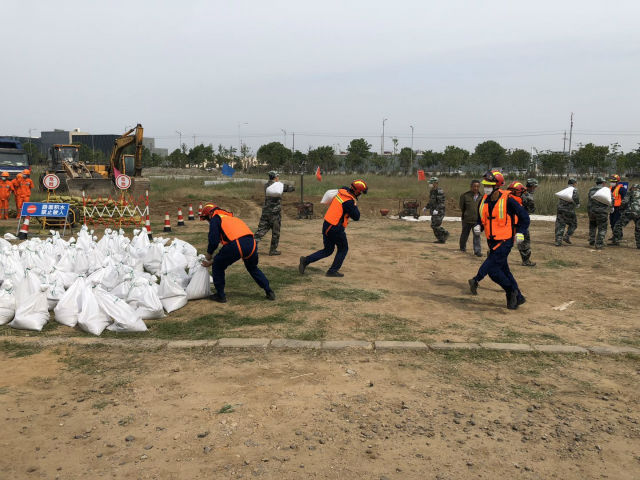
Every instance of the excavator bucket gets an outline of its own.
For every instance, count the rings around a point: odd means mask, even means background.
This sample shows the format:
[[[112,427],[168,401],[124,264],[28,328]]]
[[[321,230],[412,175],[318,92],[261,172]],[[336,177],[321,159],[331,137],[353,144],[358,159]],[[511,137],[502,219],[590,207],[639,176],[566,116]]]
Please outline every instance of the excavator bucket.
[[[67,179],[66,182],[70,196],[82,196],[83,190],[87,196],[94,197],[106,197],[114,195],[115,191],[115,187],[113,183],[110,179],[100,178],[75,178],[71,179]]]

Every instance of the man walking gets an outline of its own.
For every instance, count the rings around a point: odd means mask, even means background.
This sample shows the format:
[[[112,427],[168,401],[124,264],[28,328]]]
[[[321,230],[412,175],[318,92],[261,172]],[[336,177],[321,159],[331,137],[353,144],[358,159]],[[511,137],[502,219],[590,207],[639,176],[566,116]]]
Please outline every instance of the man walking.
[[[620,208],[622,212],[620,218],[616,223],[613,230],[613,239],[611,243],[613,245],[619,245],[624,227],[631,221],[633,220],[635,224],[635,237],[636,247],[640,250],[640,184],[633,184],[622,201]]]
[[[568,244],[572,243],[570,238],[577,228],[577,222],[576,209],[580,206],[577,188],[577,180],[571,177],[568,181],[568,185],[573,188],[571,201],[567,201],[561,198],[558,201],[557,213],[555,225],[555,246],[562,246],[563,241]],[[565,234],[565,226],[567,228]]]
[[[589,220],[589,245],[593,247],[597,250],[601,250],[604,246],[607,228],[608,217],[613,201],[613,196],[609,191],[610,199],[609,203],[600,202],[592,197],[595,193],[605,187],[605,179],[599,176],[596,180],[596,185],[589,190],[588,197],[587,211]]]
[[[11,195],[14,191],[13,184],[9,179],[10,174],[6,171],[3,171],[0,175],[0,220],[7,219],[9,218],[8,214],[9,210],[9,200]]]
[[[524,239],[524,232],[528,229],[530,221],[528,213],[517,201],[511,198],[508,191],[500,190],[500,186],[504,185],[504,177],[500,171],[495,170],[485,173],[482,183],[486,191],[479,208],[479,223],[474,229],[479,232],[484,229],[489,250],[489,255],[480,268],[479,275],[484,276],[485,271],[493,281],[502,287],[506,294],[507,308],[514,310],[526,301],[520,290],[518,285],[510,270],[508,263],[508,256],[514,244],[514,236],[517,243],[521,243]],[[472,295],[477,295],[477,289],[479,280],[477,275],[468,281]]]
[[[613,210],[610,215],[610,223],[612,230],[617,222],[620,218],[622,212],[621,211],[622,200],[623,200],[627,192],[625,186],[621,181],[620,176],[616,174],[612,174],[609,178],[610,186],[613,198]]]
[[[275,300],[275,294],[270,287],[268,279],[258,267],[258,253],[253,233],[243,221],[212,203],[206,203],[200,215],[200,220],[205,220],[209,222],[208,246],[206,255],[202,265],[206,267],[212,266],[212,276],[216,293],[210,296],[211,300],[221,303],[226,303],[225,284],[225,269],[242,258],[246,269],[254,280],[265,292],[267,300]],[[213,254],[220,243],[223,245],[218,253],[212,258]]]
[[[535,204],[534,193],[538,185],[537,179],[533,178],[529,178],[526,182],[526,189],[522,196],[522,205],[529,215],[535,213]],[[533,267],[537,264],[530,260],[531,254],[531,242],[529,229],[524,234],[524,238],[523,242],[517,245],[522,261],[522,265],[525,266]]]
[[[440,243],[444,244],[449,236],[449,232],[442,226],[442,222],[445,215],[445,195],[443,190],[438,185],[440,180],[436,177],[431,177],[429,181],[431,187],[429,200],[425,208],[430,209],[431,219],[431,226],[436,237],[435,243]]]
[[[254,237],[258,243],[268,231],[272,229],[272,234],[269,255],[278,255],[282,254],[277,249],[279,243],[281,223],[281,198],[283,192],[291,192],[295,190],[295,187],[286,184],[282,184],[282,192],[280,192],[279,185],[272,186],[279,183],[279,174],[275,171],[268,172],[269,180],[265,185],[265,199],[258,227]]]
[[[461,195],[459,202],[461,213],[462,230],[460,237],[460,251],[466,252],[466,246],[468,237],[474,226],[478,224],[478,211],[482,196],[479,191],[480,187],[480,180],[472,180],[470,186],[470,190]],[[480,236],[473,233],[473,246],[474,254],[479,257],[482,255],[481,250],[481,245]]]
[[[341,277],[345,276],[339,271],[348,251],[348,243],[345,230],[350,219],[359,222],[360,214],[357,204],[357,200],[362,193],[367,194],[368,187],[364,180],[354,180],[349,187],[343,187],[339,189],[337,194],[333,199],[325,215],[322,230],[324,248],[306,257],[301,255],[299,265],[299,273],[303,274],[308,265],[331,255],[337,245],[337,253],[331,266],[325,275],[329,277]]]

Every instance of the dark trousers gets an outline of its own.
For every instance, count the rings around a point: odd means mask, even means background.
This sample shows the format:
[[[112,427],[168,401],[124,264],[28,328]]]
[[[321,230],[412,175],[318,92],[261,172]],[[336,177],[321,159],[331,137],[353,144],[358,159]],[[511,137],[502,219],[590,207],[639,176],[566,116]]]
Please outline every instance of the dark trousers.
[[[489,255],[478,270],[478,274],[474,277],[478,282],[488,274],[491,279],[505,290],[507,295],[512,291],[516,291],[519,297],[522,297],[517,283],[510,270],[508,263],[508,257],[513,245],[513,239],[510,239],[500,244],[495,250],[490,250]]]
[[[460,250],[466,250],[466,246],[470,232],[472,232],[473,227],[477,224],[473,223],[466,223],[462,222],[462,231],[460,237],[460,243],[459,241]],[[479,235],[473,234],[473,246],[474,254],[478,255],[481,254],[481,240]]]
[[[258,285],[266,291],[270,290],[269,282],[265,275],[258,267],[258,253],[253,236],[247,235],[238,239],[223,246],[215,256],[213,260],[212,271],[213,282],[217,293],[221,296],[225,296],[224,290],[225,286],[225,271],[227,267],[244,257],[243,261],[246,269]],[[239,243],[240,249],[238,248]]]
[[[306,257],[306,263],[309,264],[318,261],[331,255],[337,246],[337,252],[329,271],[338,271],[341,267],[348,251],[348,243],[346,233],[343,228],[338,228],[326,223],[323,226],[323,240],[324,248]]]
[[[620,207],[614,207],[614,212],[610,214],[610,223],[612,231],[621,216],[621,212]],[[619,237],[622,238],[622,237],[623,236]]]

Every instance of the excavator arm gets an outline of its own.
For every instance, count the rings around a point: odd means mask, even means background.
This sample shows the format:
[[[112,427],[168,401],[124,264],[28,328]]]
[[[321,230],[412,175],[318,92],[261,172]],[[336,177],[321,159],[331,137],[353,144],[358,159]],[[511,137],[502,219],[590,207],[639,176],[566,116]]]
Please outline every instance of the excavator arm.
[[[130,145],[135,144],[135,167],[133,175],[135,177],[141,177],[142,173],[143,134],[143,128],[140,123],[115,140],[113,149],[110,158],[110,175],[113,176],[114,167],[121,171],[123,166],[119,163],[124,149]],[[127,171],[128,176],[132,174]]]

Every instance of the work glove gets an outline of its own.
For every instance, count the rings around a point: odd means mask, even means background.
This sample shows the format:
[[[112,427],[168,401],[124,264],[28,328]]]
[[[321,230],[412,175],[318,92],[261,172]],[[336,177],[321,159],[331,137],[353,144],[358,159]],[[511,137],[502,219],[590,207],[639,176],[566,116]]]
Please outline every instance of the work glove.
[[[423,213],[427,213],[428,209],[427,211],[427,207],[423,207],[422,211]]]
[[[516,244],[519,245],[524,242],[524,234],[520,233],[516,233]]]
[[[435,209],[432,214],[435,215],[439,214],[438,213],[437,209],[436,211]]]
[[[476,225],[473,227],[473,231],[474,235],[479,236],[481,232],[481,227],[480,225]]]

